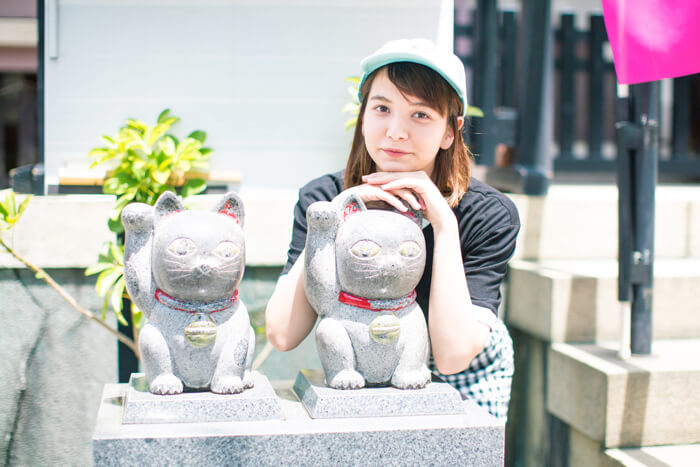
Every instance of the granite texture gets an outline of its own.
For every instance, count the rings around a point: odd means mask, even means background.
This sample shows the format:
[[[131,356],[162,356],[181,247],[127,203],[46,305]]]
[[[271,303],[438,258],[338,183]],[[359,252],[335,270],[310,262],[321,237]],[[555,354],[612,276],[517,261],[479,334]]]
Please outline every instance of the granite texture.
[[[254,388],[241,394],[216,394],[208,391],[200,392],[187,392],[176,395],[163,396],[150,393],[145,376],[140,373],[132,374],[125,398],[122,421],[124,424],[203,422],[240,421],[282,419],[281,408],[277,397],[267,378],[258,372],[253,372]]]
[[[391,387],[376,387],[353,390],[337,390],[326,386],[323,372],[319,370],[301,370],[296,379],[293,390],[312,418],[341,418],[374,417],[409,415],[435,415],[460,413],[464,411],[460,393],[449,384],[438,380],[421,389],[403,390]]]
[[[321,319],[316,328],[317,346],[328,386],[337,389],[355,389],[370,385],[390,385],[402,389],[422,388],[431,381],[427,365],[429,349],[427,328],[423,314],[415,299],[415,288],[423,274],[426,255],[420,214],[410,211],[411,217],[387,210],[368,209],[359,198],[350,194],[330,202],[321,201],[312,204],[307,211],[308,232],[305,251],[305,289],[308,300]]]
[[[156,394],[179,394],[186,388],[207,389],[217,393],[238,393],[253,386],[251,370],[255,339],[246,307],[238,297],[238,287],[245,269],[245,248],[243,232],[244,213],[242,201],[234,192],[225,194],[211,212],[185,211],[183,205],[173,193],[167,192],[160,196],[154,207],[141,203],[130,204],[121,212],[125,231],[125,280],[130,297],[149,319],[140,332],[139,348],[150,391]]]
[[[195,465],[308,466],[342,465],[375,466],[429,465],[482,467],[503,465],[504,426],[472,401],[463,401],[464,413],[457,415],[331,419],[311,419],[290,390],[291,382],[272,382],[281,401],[285,420],[238,422],[129,425],[119,424],[121,407],[127,385],[107,385],[102,400],[93,437],[94,465]]]

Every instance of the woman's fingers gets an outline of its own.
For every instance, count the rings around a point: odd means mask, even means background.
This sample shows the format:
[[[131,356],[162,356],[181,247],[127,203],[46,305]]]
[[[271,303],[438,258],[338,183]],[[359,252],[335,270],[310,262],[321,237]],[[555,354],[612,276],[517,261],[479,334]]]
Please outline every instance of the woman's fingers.
[[[389,190],[393,195],[403,199],[415,210],[420,210],[425,208],[424,204],[420,198],[412,191],[407,189],[397,189],[395,190]]]
[[[383,201],[402,212],[408,211],[407,210],[406,206],[393,194],[377,186],[365,184],[354,187],[347,191],[350,191],[360,198],[364,203],[375,201]]]

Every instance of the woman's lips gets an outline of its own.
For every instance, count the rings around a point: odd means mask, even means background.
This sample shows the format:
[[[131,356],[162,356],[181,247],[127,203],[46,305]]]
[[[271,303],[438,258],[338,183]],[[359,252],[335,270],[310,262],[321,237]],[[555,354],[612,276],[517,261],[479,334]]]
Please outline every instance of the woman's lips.
[[[386,148],[382,148],[382,151],[386,154],[391,157],[401,157],[407,154],[408,154],[408,152],[396,149]]]

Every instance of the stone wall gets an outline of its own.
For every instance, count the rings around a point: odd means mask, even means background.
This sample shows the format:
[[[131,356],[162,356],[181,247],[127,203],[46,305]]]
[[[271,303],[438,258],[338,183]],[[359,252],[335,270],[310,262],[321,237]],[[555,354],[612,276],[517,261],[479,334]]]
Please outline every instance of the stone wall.
[[[114,382],[116,377],[116,340],[103,330],[83,317],[60,298],[57,293],[26,269],[0,269],[0,321],[2,325],[0,336],[0,379],[6,383],[0,394],[0,465],[89,465],[91,461],[91,436],[101,393],[105,383]],[[82,269],[56,269],[48,272],[82,305],[94,310],[101,309],[102,300],[96,296],[93,277],[85,277]]]

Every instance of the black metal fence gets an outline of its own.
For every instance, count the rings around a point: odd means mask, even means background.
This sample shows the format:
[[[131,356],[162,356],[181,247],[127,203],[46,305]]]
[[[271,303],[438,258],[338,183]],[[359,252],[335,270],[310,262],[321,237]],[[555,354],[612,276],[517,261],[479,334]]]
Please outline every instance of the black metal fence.
[[[527,137],[523,131],[538,131],[538,127],[550,125],[551,144],[543,149],[548,152],[549,162],[541,165],[543,169],[559,172],[615,172],[615,99],[617,82],[602,15],[594,14],[587,16],[587,29],[579,29],[574,13],[561,13],[556,28],[548,23],[544,14],[523,21],[523,13],[511,10],[497,11],[494,2],[478,0],[476,9],[466,21],[455,16],[455,50],[463,61],[471,80],[471,101],[483,111],[484,118],[473,118],[467,137],[478,164],[502,168],[523,163],[522,144]],[[664,102],[671,111],[660,115],[659,128],[671,128],[667,135],[662,135],[659,168],[660,174],[675,174],[697,179],[700,175],[700,74],[673,79]],[[551,107],[543,114],[531,115],[528,107],[523,105],[527,93],[532,93],[538,79],[538,90],[551,93]],[[551,50],[551,57],[553,77],[545,76],[546,67],[529,67],[527,62],[533,60],[533,47],[541,47],[541,55]],[[549,27],[551,44],[548,48],[547,37],[531,37],[538,27]],[[534,118],[540,121],[530,122],[529,127],[523,122]]]

